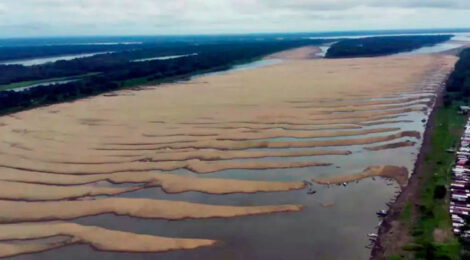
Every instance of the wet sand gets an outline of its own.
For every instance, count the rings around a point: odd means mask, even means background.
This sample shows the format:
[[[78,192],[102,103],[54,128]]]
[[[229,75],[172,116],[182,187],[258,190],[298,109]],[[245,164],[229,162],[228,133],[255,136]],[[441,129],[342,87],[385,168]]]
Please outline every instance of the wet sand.
[[[28,223],[0,225],[0,240],[22,240],[27,242],[22,243],[6,242],[0,242],[0,257],[12,256],[21,254],[39,252],[74,244],[88,244],[98,250],[124,252],[159,252],[171,250],[192,249],[203,246],[212,246],[217,241],[204,239],[176,239],[145,235],[109,230],[97,227],[80,225],[71,223],[51,222],[44,222],[46,223],[36,224]],[[53,241],[46,238],[55,238],[60,238]]]
[[[130,216],[144,218],[156,218],[172,220],[177,220],[190,218],[197,219],[223,217],[231,217],[271,213],[297,211],[301,210],[303,206],[295,205],[253,206],[241,207],[243,206],[226,206],[199,204],[186,202],[144,199],[112,198],[105,199],[46,202],[0,201],[2,208],[9,209],[0,212],[0,223],[12,223],[34,221],[57,220],[67,220],[86,216],[110,213],[122,216]]]
[[[361,180],[365,178],[376,177],[381,177],[390,178],[396,180],[401,187],[405,187],[407,185],[408,177],[408,171],[405,167],[401,167],[393,166],[385,165],[387,166],[371,166],[366,169],[361,173],[351,175],[337,176],[329,178],[323,178],[313,179],[314,182],[320,184],[324,185],[341,184]]]
[[[8,181],[8,188],[2,195],[4,199],[33,200],[50,200],[67,199],[85,197],[97,195],[110,195],[143,189],[151,187],[159,187],[168,193],[178,193],[192,191],[214,194],[245,193],[283,191],[303,189],[305,185],[303,182],[286,182],[264,181],[235,180],[215,178],[204,178],[185,176],[181,176],[170,174],[143,172],[125,172],[109,174],[98,174],[78,176],[74,175],[55,174],[36,172],[33,174],[27,171],[11,169],[3,169],[0,177],[1,181]],[[138,184],[138,186],[116,188],[110,187],[102,187],[90,184],[97,184],[100,182],[108,182],[111,184]],[[34,187],[34,190],[31,189],[25,192],[19,188],[27,188]],[[29,185],[27,184],[45,184],[43,185]]]
[[[372,151],[375,151],[389,149],[401,148],[402,147],[413,146],[417,143],[413,142],[406,141],[404,142],[397,142],[383,145],[379,145],[375,146],[365,147],[364,149]]]
[[[381,176],[395,179],[401,187],[405,186],[414,151],[420,147],[422,128],[420,121],[426,117],[433,103],[433,93],[455,62],[455,57],[434,55],[327,60],[307,59],[312,49],[303,49],[279,55],[289,60],[280,64],[254,69],[196,78],[187,82],[140,88],[140,91],[124,90],[105,95],[45,107],[1,117],[2,138],[0,148],[0,206],[10,209],[0,214],[0,230],[9,230],[0,244],[10,255],[40,251],[80,243],[105,251],[147,252],[137,244],[124,244],[124,240],[139,240],[138,222],[159,226],[142,239],[147,244],[162,238],[167,242],[147,248],[149,252],[171,251],[213,245],[205,251],[194,250],[158,255],[163,259],[195,259],[191,252],[203,252],[201,259],[216,259],[227,252],[240,251],[244,259],[273,259],[268,251],[280,256],[285,252],[292,252],[291,244],[258,251],[257,247],[263,244],[256,234],[267,232],[259,222],[275,220],[272,239],[282,241],[277,228],[288,224],[295,231],[317,211],[320,231],[332,217],[326,210],[347,210],[341,202],[332,207],[322,207],[319,202],[311,203],[305,180],[329,183],[361,180],[369,186],[356,186],[360,195],[372,190],[385,191],[375,201],[366,200],[376,206],[385,204],[394,191],[383,183],[369,184],[371,176]],[[89,231],[89,226],[102,228],[111,236],[123,228],[128,229],[117,243],[97,246],[96,242],[109,237],[81,237],[76,230]],[[305,248],[312,248],[313,254],[323,259],[335,259],[335,253],[325,253],[318,246],[297,248],[301,259],[305,254]],[[339,191],[316,187],[325,195],[317,194],[331,205]],[[361,259],[368,251],[351,247],[344,250]],[[318,241],[324,231],[305,234],[305,241]],[[38,241],[28,244],[14,243],[21,235]],[[68,221],[60,224],[66,232],[58,234],[56,224],[50,220]],[[340,231],[331,233],[330,241],[340,241],[342,236]],[[30,231],[16,223],[36,221]],[[370,223],[361,223],[362,229],[349,235],[365,233]],[[233,237],[251,244],[233,243]],[[91,252],[89,257],[99,259],[102,255]],[[416,146],[400,145],[410,139]],[[213,223],[223,223],[222,227],[211,229]],[[354,208],[341,214],[357,214]],[[48,253],[40,253],[36,257],[49,257]],[[127,221],[125,216],[130,216],[129,225],[121,225]],[[53,235],[50,241],[40,240]],[[183,236],[198,239],[182,240]],[[162,220],[173,220],[162,225]]]
[[[290,50],[280,52],[270,55],[267,56],[266,59],[274,59],[293,60],[301,60],[311,58],[321,58],[318,56],[322,50],[318,47],[314,46],[305,46],[307,47],[302,47]]]

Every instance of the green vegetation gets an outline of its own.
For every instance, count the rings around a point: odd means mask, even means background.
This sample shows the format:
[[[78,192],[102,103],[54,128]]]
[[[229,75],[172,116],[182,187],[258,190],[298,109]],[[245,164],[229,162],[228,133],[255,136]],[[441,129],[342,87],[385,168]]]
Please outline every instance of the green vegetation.
[[[429,173],[424,179],[419,191],[420,197],[418,202],[412,200],[406,204],[401,214],[400,220],[409,230],[410,234],[414,239],[413,243],[403,246],[402,250],[410,252],[414,252],[414,259],[426,260],[431,259],[446,259],[457,260],[461,259],[461,245],[459,241],[452,233],[452,225],[450,217],[448,213],[448,202],[445,197],[441,197],[442,187],[448,187],[451,181],[450,170],[456,156],[444,150],[454,145],[459,139],[466,120],[465,116],[458,114],[457,105],[452,106],[441,106],[436,108],[431,137],[431,146],[429,151],[425,155],[427,159],[424,163],[425,170]],[[411,207],[413,203],[417,204],[416,212],[416,216],[412,217],[411,211]],[[440,230],[440,241],[436,241],[435,230]],[[401,259],[403,258],[394,256],[387,259]]]
[[[451,96],[448,96],[446,101],[453,100],[462,95],[466,97],[470,97],[470,49],[466,49],[459,54],[460,58],[455,67],[454,70],[450,76],[447,83],[447,90]]]
[[[408,222],[410,221],[411,213],[411,203],[409,202],[407,203],[406,203],[402,213],[401,216],[401,220],[404,222]]]
[[[435,45],[436,44],[450,40],[451,35],[424,35],[422,36],[389,36],[371,37],[355,39],[347,39],[341,40],[331,46],[326,53],[326,58],[369,57],[387,55],[414,50],[422,47]]]
[[[409,232],[414,241],[401,249],[405,251],[414,252],[414,259],[449,259],[453,260],[470,259],[461,249],[468,247],[462,243],[452,234],[452,223],[448,212],[449,202],[447,198],[447,189],[452,181],[451,168],[456,158],[454,154],[446,152],[447,148],[454,147],[458,143],[463,131],[467,117],[458,113],[458,106],[466,103],[466,96],[470,96],[470,82],[470,48],[460,53],[460,59],[448,80],[443,104],[436,108],[434,115],[430,144],[430,150],[425,153],[423,166],[427,174],[422,176],[422,184],[419,191],[419,200],[407,202],[401,214],[400,221],[409,228]],[[387,259],[402,259],[399,257],[391,257]],[[416,212],[413,214],[413,203]]]
[[[461,136],[462,130],[465,123],[465,117],[457,113],[457,107],[455,106],[439,106],[435,112],[431,140],[431,148],[426,154],[429,159],[425,164],[425,169],[430,173],[423,183],[420,193],[420,199],[418,207],[417,217],[412,226],[412,234],[415,238],[415,243],[421,246],[416,252],[416,259],[460,259],[460,245],[458,239],[453,236],[451,232],[452,229],[450,217],[448,213],[448,204],[445,198],[436,198],[435,194],[441,192],[442,186],[448,186],[451,181],[450,169],[455,160],[455,155],[444,151],[448,148],[454,146]],[[436,242],[433,235],[436,229],[444,230],[444,234],[450,234],[443,238],[444,242]]]

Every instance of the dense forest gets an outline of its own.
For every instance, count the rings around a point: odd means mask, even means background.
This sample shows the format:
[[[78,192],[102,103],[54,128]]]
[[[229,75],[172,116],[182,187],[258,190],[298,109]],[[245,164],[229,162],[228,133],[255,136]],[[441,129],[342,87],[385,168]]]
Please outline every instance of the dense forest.
[[[113,52],[136,49],[136,48],[140,48],[143,46],[140,44],[115,44],[113,45],[99,44],[97,45],[61,45],[39,46],[12,46],[4,47],[0,48],[0,61],[6,61],[24,59],[30,58],[49,57],[62,55],[79,54],[85,53],[104,52]]]
[[[138,77],[147,75],[165,68],[158,68],[163,64],[175,62],[179,63],[183,61],[188,62],[200,63],[206,69],[205,65],[213,54],[217,54],[217,57],[213,57],[215,63],[225,63],[224,59],[232,61],[235,59],[241,60],[292,47],[309,44],[318,44],[324,41],[319,40],[295,40],[293,41],[265,41],[259,42],[253,41],[236,43],[208,44],[198,44],[176,43],[157,45],[146,45],[141,49],[105,54],[84,58],[65,61],[65,60],[39,65],[32,66],[14,65],[0,65],[0,85],[10,84],[16,82],[47,79],[52,78],[80,75],[95,72],[116,74],[127,75],[122,77],[129,78],[129,74],[137,74]],[[170,61],[160,62],[156,61],[150,62],[132,62],[132,60],[146,58],[170,55],[175,55],[188,54],[191,53],[198,53],[198,55],[191,58],[174,61]]]
[[[21,81],[53,78],[94,72],[95,74],[82,80],[59,85],[41,86],[19,92],[11,91],[0,91],[0,110],[4,113],[46,104],[65,101],[118,89],[126,86],[125,81],[143,77],[146,81],[161,81],[171,78],[187,76],[201,72],[227,69],[235,64],[255,59],[259,57],[283,50],[302,46],[322,43],[322,40],[290,40],[288,41],[272,41],[214,44],[183,46],[169,47],[168,46],[109,54],[47,64],[26,67],[21,65],[0,66],[0,83],[4,84]],[[135,59],[163,55],[174,55],[195,53],[199,55],[188,56],[175,59],[144,61],[146,62],[131,62]]]
[[[462,94],[463,96],[470,97],[470,49],[466,49],[459,54],[460,59],[456,64],[454,70],[449,77],[447,83],[447,92]]]
[[[131,51],[147,49],[171,48],[186,47],[201,45],[214,44],[242,43],[255,42],[272,42],[280,39],[291,40],[301,40],[306,38],[307,36],[300,34],[279,35],[275,34],[264,34],[260,35],[254,34],[248,35],[220,35],[166,36],[136,36],[82,37],[50,38],[31,38],[9,39],[0,39],[0,62],[5,61],[34,58],[60,56],[86,53],[105,52],[118,52],[126,50]]]
[[[424,35],[422,36],[389,36],[371,37],[355,39],[347,39],[341,40],[333,44],[328,50],[326,54],[326,58],[369,57],[387,55],[414,50],[422,47],[435,45],[436,44],[447,41],[453,36],[451,35]]]

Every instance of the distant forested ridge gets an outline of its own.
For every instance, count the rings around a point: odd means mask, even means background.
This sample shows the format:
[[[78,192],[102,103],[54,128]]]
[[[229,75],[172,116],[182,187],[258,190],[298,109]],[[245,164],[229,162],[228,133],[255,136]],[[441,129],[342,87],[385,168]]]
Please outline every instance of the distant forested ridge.
[[[262,41],[236,42],[232,43],[185,45],[166,45],[158,47],[108,54],[66,61],[58,61],[53,63],[33,66],[11,65],[0,66],[0,84],[37,80],[93,73],[93,75],[81,80],[58,85],[40,86],[19,92],[9,91],[0,91],[0,113],[15,111],[40,105],[66,101],[110,91],[129,86],[128,82],[137,79],[149,82],[156,82],[188,76],[203,72],[229,69],[232,65],[253,60],[272,53],[292,48],[323,43],[323,40],[306,40]],[[141,62],[131,62],[136,59],[149,58],[156,56],[189,54],[190,52],[198,54],[174,59],[160,60],[152,60]]]
[[[394,54],[402,52],[411,51],[422,47],[435,45],[436,44],[450,40],[453,35],[423,35],[421,36],[388,36],[370,37],[355,39],[347,39],[341,40],[333,44],[328,50],[326,54],[326,58],[370,57]]]
[[[470,48],[462,51],[459,56],[460,58],[456,64],[454,70],[450,75],[447,82],[447,92],[455,92],[460,93],[465,96],[470,96]]]

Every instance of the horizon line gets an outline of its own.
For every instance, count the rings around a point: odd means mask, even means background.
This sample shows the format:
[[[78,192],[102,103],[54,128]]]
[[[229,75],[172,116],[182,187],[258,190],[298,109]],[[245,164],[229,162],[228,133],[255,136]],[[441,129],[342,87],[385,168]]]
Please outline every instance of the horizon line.
[[[79,38],[92,37],[96,38],[117,37],[195,37],[208,36],[206,37],[215,36],[240,36],[247,35],[245,36],[268,35],[293,35],[295,34],[300,35],[304,34],[306,35],[313,34],[320,35],[337,34],[341,33],[355,35],[353,34],[376,33],[411,32],[440,32],[444,33],[461,32],[470,32],[470,27],[457,27],[455,28],[425,28],[403,29],[375,29],[353,30],[342,30],[320,31],[309,31],[287,32],[258,32],[236,33],[209,33],[205,34],[203,33],[173,34],[134,34],[136,35],[128,34],[113,34],[109,35],[103,34],[63,35],[26,36],[0,37],[0,40],[38,39],[57,38]]]

